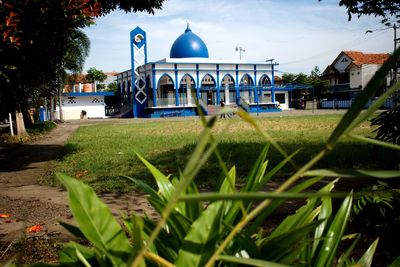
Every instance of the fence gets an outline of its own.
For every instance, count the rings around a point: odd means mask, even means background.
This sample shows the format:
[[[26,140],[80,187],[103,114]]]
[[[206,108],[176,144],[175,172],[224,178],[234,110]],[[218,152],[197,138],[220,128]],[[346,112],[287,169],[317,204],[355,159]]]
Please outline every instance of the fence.
[[[345,109],[350,108],[354,100],[321,100],[320,103],[320,108],[325,109]],[[381,108],[390,108],[394,107],[394,103],[393,99],[387,99],[384,103]],[[365,106],[365,108],[369,107],[374,101],[375,100],[369,100],[369,101]]]

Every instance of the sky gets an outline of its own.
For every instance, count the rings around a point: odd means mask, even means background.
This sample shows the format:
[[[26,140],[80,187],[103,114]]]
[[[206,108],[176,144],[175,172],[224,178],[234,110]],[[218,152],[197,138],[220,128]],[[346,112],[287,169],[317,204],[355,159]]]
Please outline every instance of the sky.
[[[143,13],[128,13],[117,11],[96,20],[96,24],[84,29],[91,41],[90,53],[86,61],[84,70],[94,67],[105,72],[115,71],[120,72],[130,69],[130,55],[129,32],[138,26],[146,32],[147,44],[148,62],[155,61],[168,57],[172,44],[184,31],[188,22],[193,33],[197,34],[207,45],[210,58],[227,59],[239,59],[239,53],[234,48],[243,46],[242,59],[252,62],[264,62],[268,59],[274,59],[278,64],[279,73],[301,73],[309,74],[317,65],[321,72],[331,63],[342,50],[353,50],[374,53],[390,53],[393,49],[393,29],[387,29],[380,23],[380,19],[372,16],[354,17],[349,22],[346,7],[340,7],[337,0],[280,0],[165,0],[162,10],[156,10],[154,15]],[[367,29],[374,32],[366,34]]]

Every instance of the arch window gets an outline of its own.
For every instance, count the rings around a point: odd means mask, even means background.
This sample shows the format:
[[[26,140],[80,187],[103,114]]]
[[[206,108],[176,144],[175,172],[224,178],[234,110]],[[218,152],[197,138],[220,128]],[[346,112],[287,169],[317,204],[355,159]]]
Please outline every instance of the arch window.
[[[208,105],[213,105],[217,104],[217,93],[215,89],[216,87],[216,83],[214,77],[209,74],[206,74],[203,78],[201,82],[200,89],[200,97],[203,102]]]
[[[168,74],[163,74],[160,78],[157,83],[157,105],[160,106],[174,106],[176,105],[175,90],[173,80]]]
[[[179,91],[178,89],[179,103],[181,105],[191,105],[192,103],[192,97],[195,96],[195,82],[194,78],[190,75],[189,74],[185,74],[182,78],[180,82]]]

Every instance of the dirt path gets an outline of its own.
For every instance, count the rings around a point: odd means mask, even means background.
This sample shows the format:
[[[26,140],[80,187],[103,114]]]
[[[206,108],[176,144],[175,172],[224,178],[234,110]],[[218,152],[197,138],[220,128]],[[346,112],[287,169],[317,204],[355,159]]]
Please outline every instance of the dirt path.
[[[11,148],[0,147],[0,213],[11,214],[9,219],[0,219],[0,263],[17,252],[22,253],[22,262],[28,262],[40,260],[55,260],[56,247],[50,252],[47,244],[59,241],[67,241],[73,238],[59,223],[60,221],[74,223],[68,204],[67,193],[57,188],[40,185],[36,182],[47,171],[52,160],[57,158],[67,140],[80,125],[88,123],[84,121],[77,121],[70,123],[61,124],[50,134],[42,137],[31,143],[17,146]],[[113,214],[118,216],[123,212],[128,214],[134,211],[142,215],[144,211],[154,214],[146,200],[144,194],[135,193],[121,195],[115,194],[105,194],[100,197],[108,204]],[[33,234],[28,234],[25,229],[38,223],[43,227],[40,232]],[[42,247],[45,240],[46,249],[31,247],[33,242],[39,243]],[[31,241],[27,249],[25,240]]]

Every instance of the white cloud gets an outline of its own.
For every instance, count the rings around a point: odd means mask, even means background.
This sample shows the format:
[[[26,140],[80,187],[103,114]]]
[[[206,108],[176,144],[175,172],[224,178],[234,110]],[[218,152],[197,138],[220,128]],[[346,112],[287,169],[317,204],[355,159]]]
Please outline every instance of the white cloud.
[[[244,1],[222,0],[218,1],[208,0],[167,0],[164,5],[163,9],[151,15],[145,13],[127,14],[123,12],[115,12],[109,15],[98,19],[97,25],[85,30],[92,42],[90,55],[87,61],[85,70],[92,66],[108,71],[114,70],[122,71],[130,68],[129,32],[138,25],[147,32],[149,61],[168,57],[170,48],[175,39],[185,31],[187,19],[189,20],[191,29],[204,40],[208,47],[210,57],[217,58],[238,58],[238,54],[235,50],[235,46],[243,46],[246,50],[241,57],[250,61],[263,61],[267,58],[273,58],[282,63],[278,69],[285,72],[303,72],[307,73],[317,65],[323,70],[341,50],[359,50],[371,52],[391,52],[393,31],[381,31],[366,35],[364,31],[381,27],[379,19],[371,17],[354,18],[349,23],[346,11],[343,7],[338,6],[337,1],[325,0],[319,2],[315,1],[297,0],[280,1],[276,0],[250,0]]]

